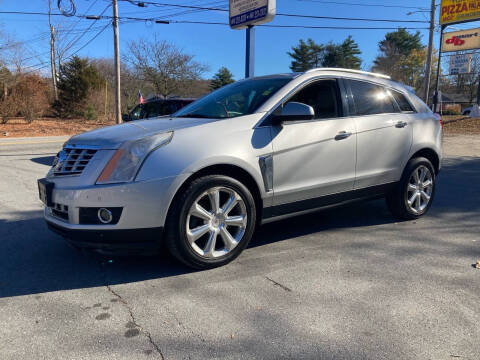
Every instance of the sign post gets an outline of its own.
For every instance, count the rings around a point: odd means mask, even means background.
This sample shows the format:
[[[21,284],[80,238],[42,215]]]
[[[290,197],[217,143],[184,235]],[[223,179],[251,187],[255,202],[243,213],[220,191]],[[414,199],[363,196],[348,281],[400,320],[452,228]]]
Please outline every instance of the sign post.
[[[255,52],[255,29],[252,24],[246,28],[246,51],[245,74],[245,78],[254,77]]]
[[[276,11],[276,0],[229,0],[229,21],[231,29],[242,29],[246,28],[246,48],[245,71],[245,76],[246,78],[254,76],[255,44],[255,32],[254,25],[265,23],[270,21],[274,18]]]
[[[479,33],[476,30],[462,31],[455,35],[452,33],[444,34],[445,28],[449,25],[468,22],[475,21],[480,19],[480,10],[478,1],[464,0],[442,0],[441,2],[440,17],[439,22],[441,26],[440,45],[437,70],[435,95],[433,101],[433,110],[437,112],[437,108],[439,100],[439,86],[441,66],[441,58],[442,52],[451,51],[465,50],[465,48],[458,48],[464,46],[474,46],[472,42],[469,40],[467,45],[467,39],[476,39]],[[451,45],[454,49],[449,49]]]

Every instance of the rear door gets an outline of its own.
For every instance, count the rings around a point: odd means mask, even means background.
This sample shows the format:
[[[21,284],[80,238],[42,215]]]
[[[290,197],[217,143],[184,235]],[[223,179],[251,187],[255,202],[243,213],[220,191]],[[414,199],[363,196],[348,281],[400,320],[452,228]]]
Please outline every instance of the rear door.
[[[350,107],[355,119],[357,134],[357,155],[355,188],[359,189],[398,181],[408,156],[412,143],[412,128],[411,123],[412,119],[411,112],[401,110],[394,97],[395,91],[375,83],[357,80],[345,80],[350,92],[351,103]]]

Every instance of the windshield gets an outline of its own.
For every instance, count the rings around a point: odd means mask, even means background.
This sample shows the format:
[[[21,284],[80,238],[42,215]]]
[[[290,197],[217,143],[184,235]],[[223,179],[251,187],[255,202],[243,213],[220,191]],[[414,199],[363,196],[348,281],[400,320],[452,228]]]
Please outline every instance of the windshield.
[[[237,82],[221,88],[182,109],[174,114],[173,117],[212,118],[220,119],[223,118],[230,118],[252,114],[263,104],[281,88],[292,79],[288,77],[279,77],[277,78],[260,78],[242,81]]]

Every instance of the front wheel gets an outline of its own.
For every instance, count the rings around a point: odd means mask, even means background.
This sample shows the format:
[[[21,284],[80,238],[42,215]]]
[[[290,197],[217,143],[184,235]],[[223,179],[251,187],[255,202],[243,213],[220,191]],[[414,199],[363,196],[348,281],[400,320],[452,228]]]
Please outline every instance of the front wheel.
[[[256,220],[256,211],[254,199],[247,187],[235,179],[221,175],[211,175],[194,180],[183,193],[176,200],[169,215],[167,222],[166,243],[171,253],[182,262],[191,267],[199,269],[206,269],[224,265],[236,258],[248,244],[254,232]]]
[[[428,159],[421,157],[410,159],[405,168],[400,181],[392,191],[386,196],[387,204],[392,214],[399,218],[409,220],[418,218],[425,214],[429,209],[432,203],[435,191],[436,178],[434,169],[431,163]]]

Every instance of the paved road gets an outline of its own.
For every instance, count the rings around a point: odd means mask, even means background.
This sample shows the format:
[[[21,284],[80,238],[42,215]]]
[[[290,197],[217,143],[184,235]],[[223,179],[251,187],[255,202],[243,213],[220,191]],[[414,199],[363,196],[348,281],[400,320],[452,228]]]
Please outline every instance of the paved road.
[[[472,155],[468,140],[463,148],[456,145],[454,155],[446,160],[439,180],[437,198],[428,216],[418,221],[396,223],[382,201],[370,202],[267,225],[260,230],[251,245],[237,261],[223,268],[195,273],[164,257],[107,258],[72,250],[61,238],[48,232],[41,218],[41,207],[37,199],[35,179],[43,176],[61,143],[45,143],[0,145],[0,359],[173,359],[252,358],[370,359],[480,359],[480,272],[471,265],[480,258],[480,158]]]

